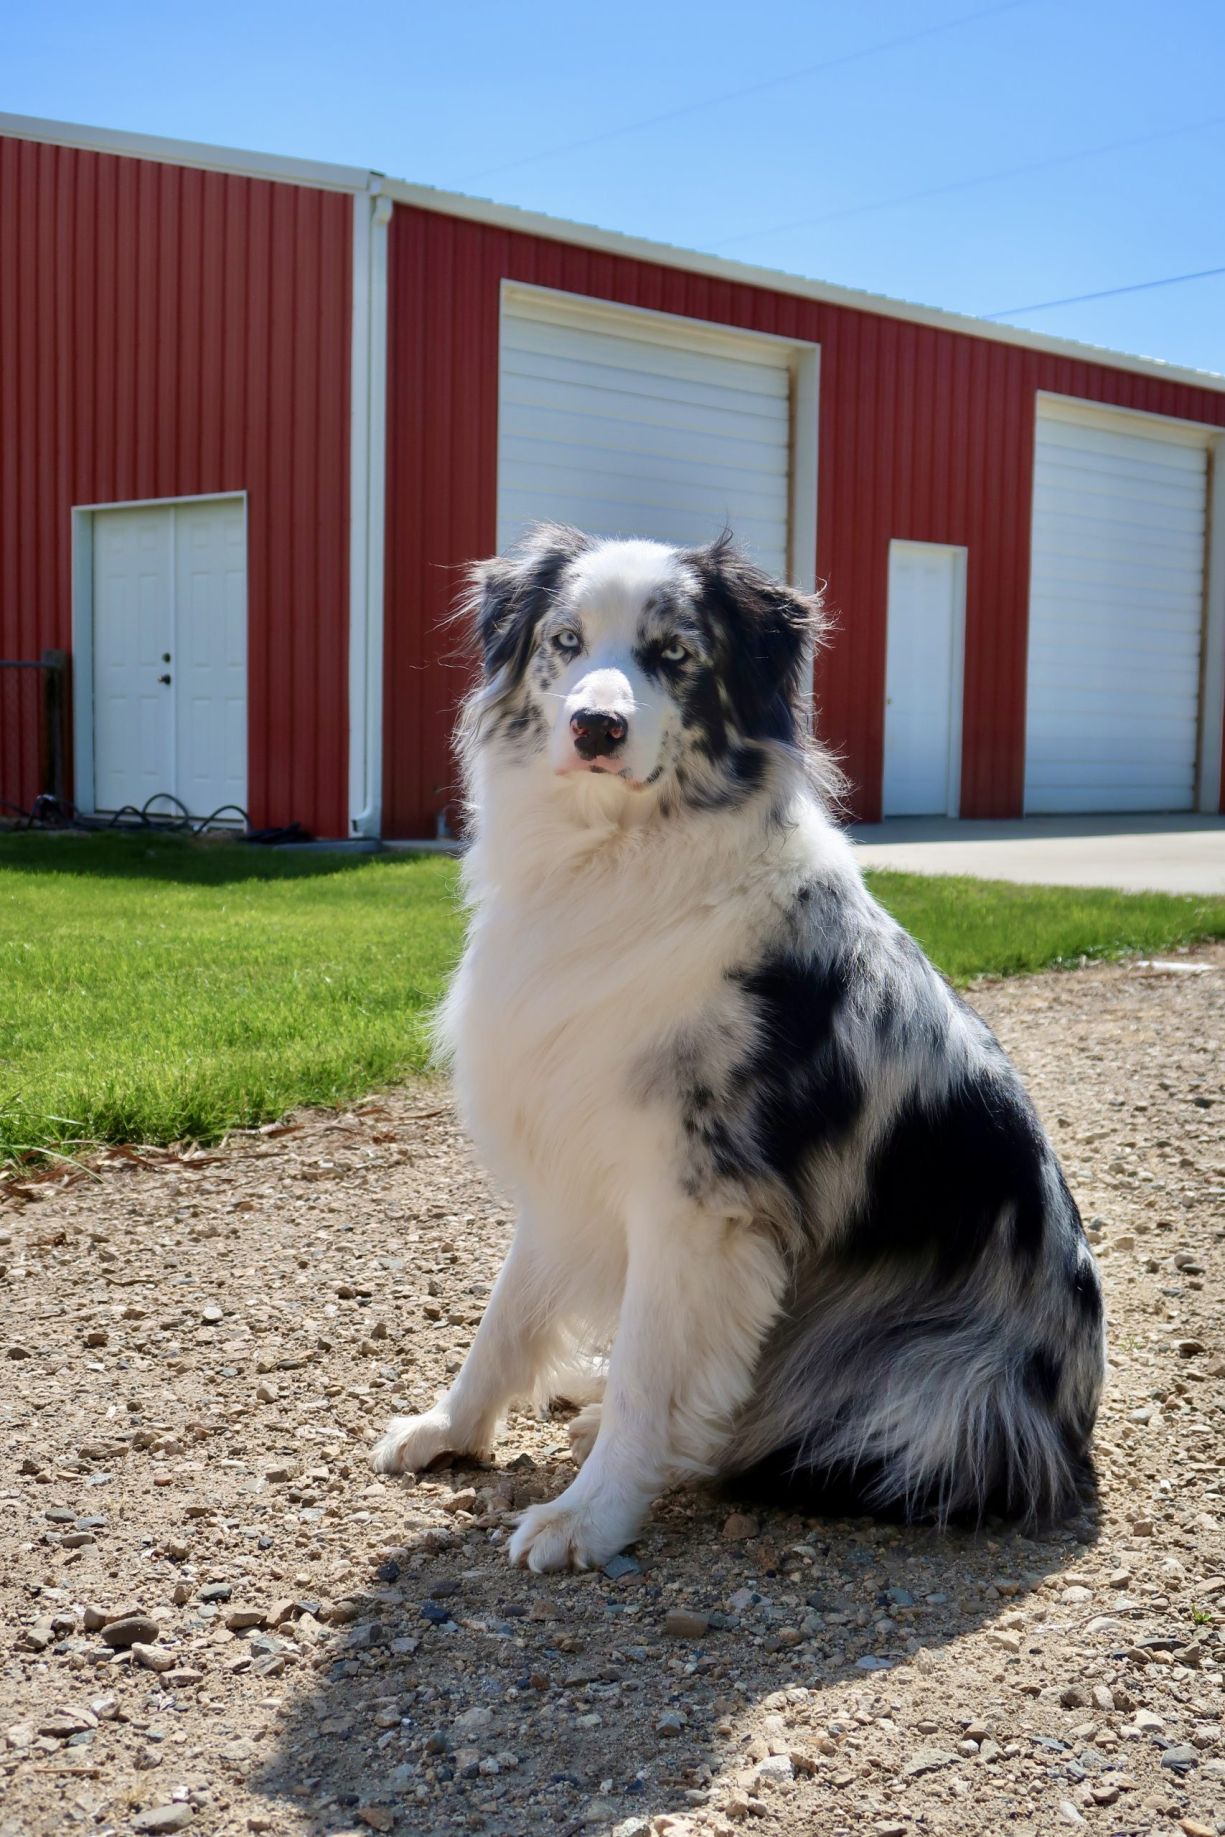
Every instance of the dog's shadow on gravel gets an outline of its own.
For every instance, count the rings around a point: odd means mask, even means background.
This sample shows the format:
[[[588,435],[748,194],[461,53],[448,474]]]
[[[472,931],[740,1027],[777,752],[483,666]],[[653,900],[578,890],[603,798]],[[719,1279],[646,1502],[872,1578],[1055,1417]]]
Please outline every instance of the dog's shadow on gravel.
[[[838,1720],[853,1696],[864,1706],[929,1668],[940,1649],[990,1625],[993,1674],[1001,1686],[1024,1638],[1010,1628],[1027,1593],[1048,1578],[1073,1571],[1080,1548],[1096,1539],[1096,1505],[1069,1526],[1033,1539],[1006,1527],[947,1534],[857,1520],[809,1519],[692,1491],[660,1502],[634,1550],[591,1575],[539,1575],[509,1567],[504,1546],[510,1512],[559,1491],[571,1474],[567,1462],[519,1460],[510,1471],[462,1466],[404,1486],[408,1530],[401,1546],[370,1551],[371,1585],[321,1607],[333,1620],[327,1633],[288,1642],[297,1658],[282,1675],[278,1747],[247,1783],[259,1796],[294,1806],[294,1828],[313,1832],[396,1831],[419,1837],[462,1830],[512,1837],[549,1825],[566,1832],[614,1830],[620,1822],[685,1812],[736,1791],[739,1814],[763,1812],[776,1779],[815,1773],[838,1784]]]

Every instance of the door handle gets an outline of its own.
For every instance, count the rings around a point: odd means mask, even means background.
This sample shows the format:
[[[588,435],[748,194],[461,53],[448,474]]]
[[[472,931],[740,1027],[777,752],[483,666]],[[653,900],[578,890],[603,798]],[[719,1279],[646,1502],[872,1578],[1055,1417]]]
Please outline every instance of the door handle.
[[[158,676],[159,683],[169,685],[171,682],[171,677],[169,673],[166,673]]]

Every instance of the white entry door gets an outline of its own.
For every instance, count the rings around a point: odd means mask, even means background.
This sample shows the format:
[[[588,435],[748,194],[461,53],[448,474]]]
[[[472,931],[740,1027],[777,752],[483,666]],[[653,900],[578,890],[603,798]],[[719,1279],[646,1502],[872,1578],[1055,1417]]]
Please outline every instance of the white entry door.
[[[227,804],[246,805],[246,572],[244,504],[239,498],[99,510],[93,513],[93,705],[94,807],[103,812],[145,804],[149,798],[169,792],[200,818]]]
[[[883,815],[958,815],[960,784],[961,718],[964,630],[965,550],[959,547],[894,540],[889,555],[883,802]]]

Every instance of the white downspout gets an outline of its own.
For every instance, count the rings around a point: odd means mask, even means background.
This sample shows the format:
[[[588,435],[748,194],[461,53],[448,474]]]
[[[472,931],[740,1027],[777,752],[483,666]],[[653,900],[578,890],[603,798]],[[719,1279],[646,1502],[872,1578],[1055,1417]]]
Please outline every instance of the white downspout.
[[[394,208],[378,177],[371,178],[367,192],[354,197],[351,403],[349,725],[349,790],[350,836],[376,838],[381,834],[383,710],[383,625],[387,323],[387,229]]]

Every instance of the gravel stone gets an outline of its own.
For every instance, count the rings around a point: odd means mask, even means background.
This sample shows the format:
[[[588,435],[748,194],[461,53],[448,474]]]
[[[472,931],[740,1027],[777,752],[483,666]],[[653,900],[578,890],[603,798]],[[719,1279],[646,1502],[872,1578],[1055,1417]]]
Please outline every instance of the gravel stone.
[[[130,1647],[139,1642],[151,1643],[159,1637],[159,1627],[157,1622],[149,1616],[141,1614],[127,1614],[109,1621],[100,1629],[103,1642],[116,1650]]]
[[[175,1655],[164,1648],[137,1641],[132,1644],[131,1651],[133,1658],[141,1665],[150,1670],[161,1672],[168,1672],[174,1669],[176,1662]]]
[[[667,1636],[680,1639],[701,1639],[707,1634],[710,1624],[709,1620],[705,1615],[682,1609],[675,1609],[668,1612],[665,1619],[664,1630]]]
[[[136,1814],[131,1821],[132,1830],[139,1833],[171,1833],[184,1829],[194,1818],[193,1808],[187,1803],[174,1803],[150,1808]]]
[[[902,1770],[907,1777],[917,1777],[926,1773],[933,1772],[957,1764],[958,1754],[949,1751],[935,1748],[920,1749],[910,1760],[905,1763]]]
[[[452,1743],[465,1744],[473,1741],[477,1737],[487,1734],[493,1726],[494,1718],[492,1710],[484,1706],[475,1706],[462,1714],[453,1724],[450,1731]]]
[[[642,1574],[641,1564],[631,1557],[622,1553],[613,1557],[604,1566],[603,1572],[609,1579],[618,1580],[628,1576]]]

